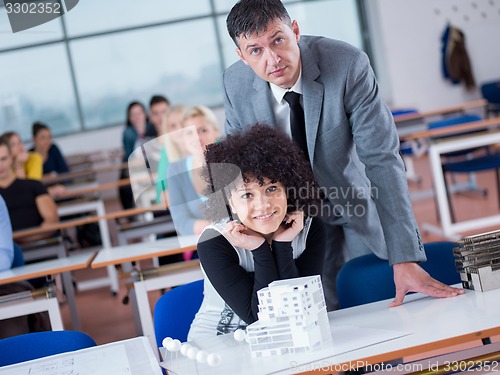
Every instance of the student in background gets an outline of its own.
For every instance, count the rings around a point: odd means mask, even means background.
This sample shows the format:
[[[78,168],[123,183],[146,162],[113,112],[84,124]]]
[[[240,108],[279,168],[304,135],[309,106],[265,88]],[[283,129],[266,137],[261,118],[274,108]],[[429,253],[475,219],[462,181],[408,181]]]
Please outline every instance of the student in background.
[[[29,151],[35,151],[42,156],[43,162],[43,174],[57,173],[58,174],[70,172],[67,163],[58,147],[52,142],[51,132],[48,126],[40,122],[35,122],[32,127],[33,143],[33,148]]]
[[[147,141],[157,136],[156,129],[148,120],[146,110],[143,104],[137,101],[133,101],[128,105],[127,112],[127,118],[122,140],[123,142],[124,156],[123,161],[126,162],[133,151]]]
[[[258,302],[257,291],[274,281],[321,274],[325,248],[325,230],[322,221],[314,216],[318,214],[319,192],[309,164],[297,145],[284,133],[264,125],[255,125],[241,133],[229,136],[220,142],[208,146],[205,154],[206,160],[203,176],[210,187],[207,191],[207,212],[213,224],[205,229],[198,242],[198,252],[204,275],[204,300],[189,330],[188,341],[232,332],[258,320]]]
[[[162,134],[162,123],[168,109],[170,105],[168,99],[161,95],[155,95],[151,97],[149,104],[150,112],[149,120],[155,128],[156,132],[158,135]]]
[[[11,152],[14,159],[14,169],[15,173],[18,178],[23,178],[39,180],[42,178],[43,168],[43,161],[42,157],[38,152],[32,151],[26,151],[25,146],[20,137],[19,134],[13,131],[9,131],[2,134],[1,137],[7,141],[10,147]]]
[[[0,140],[0,193],[3,197],[10,213],[10,219],[13,230],[18,230],[43,226],[48,224],[55,223],[59,221],[56,205],[41,182],[34,180],[20,179],[16,177],[12,168],[13,162],[12,156],[10,152],[9,144],[4,140]],[[50,237],[53,233],[47,233],[24,238],[23,240],[27,242]]]
[[[12,262],[14,257],[12,235],[12,229],[8,210],[5,202],[2,196],[0,194],[0,271],[6,270],[11,268]]]
[[[143,104],[137,101],[133,101],[127,106],[126,123],[122,138],[122,144],[124,153],[123,158],[123,162],[128,162],[130,156],[136,148],[140,147],[149,140],[158,137],[155,128],[148,120],[145,108]],[[119,195],[122,206],[125,209],[129,209],[135,207],[135,202],[131,185],[119,187]],[[128,168],[123,168],[120,175],[120,179],[125,179],[130,177]]]
[[[178,235],[199,235],[209,223],[206,219],[203,212],[203,192],[205,188],[205,183],[201,176],[201,168],[204,163],[203,153],[207,145],[211,144],[216,140],[220,133],[214,113],[205,106],[196,106],[186,111],[182,123],[184,148],[189,155],[175,162],[170,164],[167,172],[170,210]]]
[[[50,323],[47,312],[39,313],[22,316],[14,318],[0,320],[0,339],[35,331],[50,330]],[[14,257],[14,253],[12,235],[12,231],[9,214],[4,200],[0,194],[0,272],[11,268]],[[0,285],[0,296],[29,291],[33,289],[32,285],[25,281],[2,285]]]
[[[182,138],[180,135],[180,129],[182,129],[182,121],[186,108],[182,105],[174,105],[167,110],[162,124],[159,142],[162,145],[157,169],[156,188],[156,203],[168,203],[168,192],[167,173],[169,164],[178,160],[185,155],[184,147]]]

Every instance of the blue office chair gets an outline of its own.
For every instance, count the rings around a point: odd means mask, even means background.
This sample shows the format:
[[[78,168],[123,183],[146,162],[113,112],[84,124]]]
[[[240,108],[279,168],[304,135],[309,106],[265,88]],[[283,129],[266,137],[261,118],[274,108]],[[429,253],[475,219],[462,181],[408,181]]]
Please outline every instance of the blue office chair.
[[[30,333],[11,337],[0,340],[0,366],[5,366],[17,363],[53,355],[96,346],[95,341],[89,336],[84,333],[76,331],[46,331],[42,332]]]
[[[194,282],[174,288],[163,295],[158,301],[155,306],[154,313],[154,325],[156,338],[158,347],[162,347],[162,342],[165,337],[169,337],[180,340],[182,342],[187,341],[187,337],[191,324],[203,301],[203,293],[204,289],[203,280],[199,280]]]
[[[11,266],[11,268],[19,267],[25,265],[25,263],[23,253],[21,248],[15,242],[13,243],[14,255],[13,260]]]
[[[496,174],[497,188],[499,206],[500,208],[500,188],[499,181],[500,175],[498,169],[500,166],[500,155],[495,153],[490,152],[489,147],[483,147],[449,153],[442,155],[446,160],[442,165],[445,187],[448,198],[451,221],[455,223],[456,219],[451,198],[450,190],[447,183],[446,173],[466,173],[470,175],[472,173],[494,169]],[[428,124],[428,129],[433,129],[481,120],[481,116],[467,114],[433,122]],[[472,188],[477,188],[474,180],[471,176],[469,183]],[[481,148],[484,152],[481,156],[477,156],[477,151]],[[487,191],[483,188],[482,194],[486,195]],[[475,130],[478,132],[483,130]],[[440,137],[445,138],[450,136]]]
[[[373,254],[369,254],[351,260],[346,263],[340,271],[337,278],[337,289],[339,305],[340,308],[346,308],[378,301],[395,297],[395,288],[393,271],[388,262],[379,258]],[[422,268],[428,272],[432,277],[448,285],[460,283],[460,277],[455,267],[455,260],[452,250],[455,245],[451,242],[435,242],[424,245],[427,258],[426,262],[421,263]]]
[[[497,116],[500,115],[500,81],[495,81],[493,82],[488,82],[481,85],[481,90],[483,98],[488,101],[486,108],[486,113],[488,117],[492,114]]]

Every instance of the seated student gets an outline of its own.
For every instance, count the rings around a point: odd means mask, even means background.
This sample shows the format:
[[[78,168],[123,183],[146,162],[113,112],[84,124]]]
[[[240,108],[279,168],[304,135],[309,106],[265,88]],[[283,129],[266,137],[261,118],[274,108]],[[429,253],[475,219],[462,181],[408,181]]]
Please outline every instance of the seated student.
[[[13,161],[10,151],[9,144],[4,140],[0,140],[0,193],[3,197],[7,205],[13,230],[18,230],[42,226],[59,221],[56,204],[47,192],[46,188],[39,181],[26,179],[18,179],[15,175],[12,167]],[[52,233],[42,234],[23,239],[26,242],[51,237]]]
[[[0,320],[0,339],[31,332],[46,330],[50,330],[50,323],[47,312],[43,313],[39,313],[7,319]],[[14,256],[12,236],[12,230],[8,211],[4,200],[0,194],[0,272],[11,268]],[[0,286],[0,296],[33,290],[33,287],[27,282],[18,282]]]
[[[39,180],[42,178],[43,166],[43,160],[41,155],[37,152],[33,151],[27,152],[19,134],[13,131],[9,131],[2,134],[1,137],[5,139],[9,144],[14,161],[14,167],[15,173],[18,178],[25,178]]]
[[[12,262],[14,257],[12,235],[12,231],[8,209],[2,196],[0,194],[0,271],[6,270],[11,268]]]
[[[157,134],[160,135],[161,133],[162,123],[166,113],[168,111],[170,104],[167,98],[161,95],[153,95],[150,100],[149,104],[150,114],[149,119],[151,123],[154,127]]]
[[[200,174],[204,161],[203,153],[207,145],[213,143],[220,134],[214,113],[205,106],[196,106],[186,111],[182,121],[184,148],[189,155],[169,165],[167,173],[169,196],[170,210],[178,235],[199,235],[209,223],[206,219],[202,209],[203,203],[203,192],[205,185]]]
[[[122,136],[123,158],[123,162],[128,162],[130,157],[135,149],[141,146],[148,141],[157,136],[156,130],[152,124],[148,121],[146,110],[143,104],[137,101],[133,101],[127,106],[126,123]],[[128,185],[119,187],[119,196],[123,209],[130,209],[135,207],[135,202],[133,192],[130,185]],[[125,179],[130,177],[129,168],[125,168],[121,170],[120,179]]]
[[[161,148],[160,157],[157,169],[156,188],[156,203],[168,203],[168,188],[167,173],[170,163],[174,162],[183,157],[187,156],[185,152],[182,137],[178,136],[180,131],[182,128],[182,121],[186,108],[182,105],[174,105],[168,109],[164,117],[159,138],[159,142],[162,146]]]
[[[48,126],[40,122],[36,122],[32,125],[33,147],[30,151],[36,151],[42,156],[43,162],[43,175],[54,173],[60,174],[70,172],[67,163],[58,147],[52,142],[51,132]]]
[[[204,300],[189,330],[188,341],[232,332],[256,321],[258,309],[257,291],[276,280],[321,274],[323,264],[325,244],[325,231],[321,220],[310,216],[318,214],[319,195],[310,166],[299,147],[284,133],[263,125],[255,125],[244,132],[228,136],[225,140],[208,146],[205,154],[207,166],[204,170],[204,177],[211,187],[208,191],[207,212],[215,224],[206,228],[198,242],[198,252],[204,274]]]

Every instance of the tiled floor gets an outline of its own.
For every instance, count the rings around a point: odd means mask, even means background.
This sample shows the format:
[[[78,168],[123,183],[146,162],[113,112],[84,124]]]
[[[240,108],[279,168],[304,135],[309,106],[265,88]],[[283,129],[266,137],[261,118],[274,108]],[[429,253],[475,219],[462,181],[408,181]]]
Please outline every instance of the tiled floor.
[[[78,292],[77,301],[82,323],[82,330],[90,335],[100,344],[133,337],[136,335],[130,306],[122,304],[122,300],[127,292],[122,279],[119,296],[113,297],[107,287],[88,291]],[[453,199],[459,221],[460,220],[498,213],[494,172],[485,172],[477,175],[478,185],[488,189],[487,198],[475,193],[455,194]],[[433,198],[429,197],[414,202],[413,207],[418,222],[420,226],[424,223],[438,224]],[[431,189],[431,182],[427,158],[424,157],[415,161],[417,173],[423,177],[420,185],[410,183],[410,192],[420,194]],[[77,273],[75,278],[82,279],[104,274],[102,270],[91,270]],[[65,327],[71,327],[67,305],[63,305],[62,310]],[[435,235],[423,233],[424,243],[444,239]],[[155,302],[160,296],[159,292],[150,293],[151,307]],[[485,228],[484,231],[491,230],[496,228]],[[483,229],[475,232],[483,232]]]

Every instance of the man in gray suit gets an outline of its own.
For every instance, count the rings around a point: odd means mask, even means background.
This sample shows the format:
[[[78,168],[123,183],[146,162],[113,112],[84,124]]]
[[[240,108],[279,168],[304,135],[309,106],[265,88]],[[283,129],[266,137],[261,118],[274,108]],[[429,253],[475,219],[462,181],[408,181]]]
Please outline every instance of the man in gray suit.
[[[402,304],[406,292],[415,291],[438,297],[448,297],[463,293],[460,289],[451,288],[430,277],[417,263],[426,259],[418,227],[412,212],[403,162],[399,154],[399,141],[391,113],[380,98],[375,77],[366,55],[361,51],[345,43],[323,37],[301,36],[297,22],[291,20],[280,0],[240,0],[232,9],[227,19],[228,30],[237,47],[236,51],[241,60],[230,67],[224,73],[226,133],[230,134],[257,123],[264,123],[282,129],[290,134],[290,108],[284,97],[289,90],[300,94],[300,103],[304,111],[306,141],[305,152],[309,158],[316,178],[326,196],[322,214],[327,226],[328,246],[322,278],[329,310],[336,308],[335,279],[344,260],[372,252],[384,259],[388,259],[394,270],[396,293],[392,306]]]

